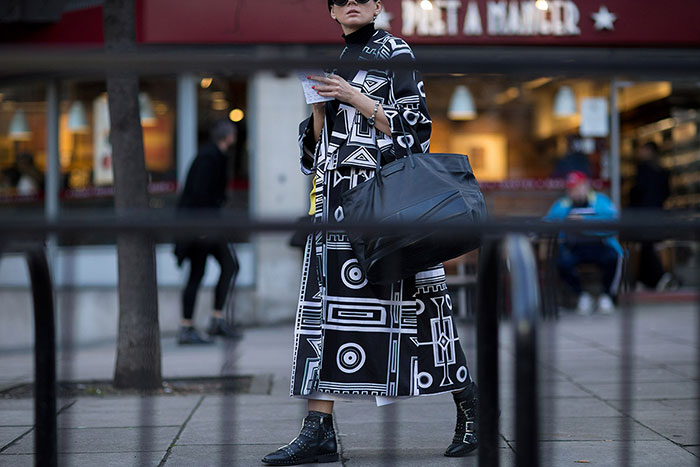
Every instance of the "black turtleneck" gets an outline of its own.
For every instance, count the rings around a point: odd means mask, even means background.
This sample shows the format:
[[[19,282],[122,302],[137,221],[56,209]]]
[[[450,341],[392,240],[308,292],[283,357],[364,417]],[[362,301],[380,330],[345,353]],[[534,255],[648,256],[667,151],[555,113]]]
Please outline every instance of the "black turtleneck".
[[[355,60],[358,58],[364,47],[375,33],[374,23],[370,23],[350,34],[341,36],[344,38],[346,45],[346,50],[342,60]]]
[[[349,47],[352,44],[356,44],[364,46],[369,40],[373,35],[375,31],[375,27],[373,22],[362,27],[356,31],[350,34],[342,36]]]

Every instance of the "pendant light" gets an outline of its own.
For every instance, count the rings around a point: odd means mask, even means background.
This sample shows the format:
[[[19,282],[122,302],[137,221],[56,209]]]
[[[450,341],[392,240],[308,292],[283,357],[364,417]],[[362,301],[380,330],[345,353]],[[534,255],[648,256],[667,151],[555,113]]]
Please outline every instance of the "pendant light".
[[[85,133],[89,130],[89,125],[87,119],[85,108],[82,102],[78,101],[74,101],[71,105],[68,115],[68,127],[69,131],[76,133]]]
[[[476,118],[476,109],[473,98],[467,86],[463,85],[458,85],[455,89],[451,98],[448,110],[448,118],[452,120],[471,120]]]
[[[22,109],[18,109],[13,116],[10,123],[8,133],[9,138],[16,141],[25,141],[30,139],[31,134],[25,114]]]
[[[574,93],[571,87],[566,85],[560,87],[554,99],[554,107],[553,111],[555,117],[569,117],[574,115],[577,113],[576,106],[576,101]]]
[[[152,102],[149,96],[146,92],[140,92],[139,95],[139,110],[141,122],[143,126],[155,126],[156,122],[156,118]]]

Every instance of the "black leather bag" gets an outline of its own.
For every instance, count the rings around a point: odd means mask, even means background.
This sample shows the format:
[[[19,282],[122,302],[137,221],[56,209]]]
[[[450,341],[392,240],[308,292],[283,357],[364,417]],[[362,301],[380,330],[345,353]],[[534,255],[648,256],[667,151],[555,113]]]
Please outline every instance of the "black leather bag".
[[[366,181],[343,193],[341,197],[345,221],[361,223],[374,222],[394,222],[459,223],[483,221],[488,217],[485,202],[466,155],[456,154],[412,154],[409,148],[407,156],[389,163],[381,167],[378,159],[375,177]],[[353,251],[365,272],[369,282],[376,284],[388,284],[411,276],[430,267],[480,247],[480,237],[466,235],[451,239],[429,232],[408,232],[395,236],[368,233],[348,232]]]

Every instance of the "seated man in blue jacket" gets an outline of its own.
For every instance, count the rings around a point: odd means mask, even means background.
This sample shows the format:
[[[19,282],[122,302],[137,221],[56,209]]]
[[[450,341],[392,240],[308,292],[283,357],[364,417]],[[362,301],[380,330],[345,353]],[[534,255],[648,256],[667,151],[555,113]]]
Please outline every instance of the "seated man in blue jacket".
[[[560,234],[557,265],[560,276],[573,290],[578,296],[577,312],[581,314],[591,314],[594,310],[594,300],[590,293],[583,291],[577,265],[584,263],[596,264],[602,272],[603,292],[598,298],[597,309],[600,313],[613,313],[615,308],[612,298],[616,295],[620,280],[623,251],[621,246],[615,237],[608,233],[587,231],[578,233],[564,233]],[[566,179],[567,195],[556,201],[544,219],[549,220],[564,220],[569,219],[598,220],[615,219],[619,216],[616,207],[607,196],[592,190],[589,179],[583,172],[573,171],[568,174]]]

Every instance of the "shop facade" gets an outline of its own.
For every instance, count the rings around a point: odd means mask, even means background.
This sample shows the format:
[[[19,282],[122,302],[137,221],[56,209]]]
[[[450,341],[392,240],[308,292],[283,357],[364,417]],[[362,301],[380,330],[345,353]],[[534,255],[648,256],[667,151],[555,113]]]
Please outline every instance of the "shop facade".
[[[662,73],[639,76],[588,73],[556,75],[539,71],[535,60],[529,70],[511,74],[484,69],[468,73],[437,73],[422,69],[433,123],[432,151],[467,153],[487,195],[490,211],[498,215],[542,215],[562,190],[561,170],[572,156],[590,172],[597,188],[608,192],[623,209],[635,169],[634,152],[648,140],[660,144],[662,164],[672,171],[672,193],[666,208],[695,210],[700,204],[700,87],[697,80],[664,78]],[[244,210],[258,218],[289,218],[303,214],[308,206],[308,180],[298,175],[296,124],[309,113],[294,75],[268,72],[203,74],[184,72],[141,77],[140,107],[153,208],[171,208],[199,144],[205,139],[208,122],[221,117],[236,120],[240,134],[230,168],[230,208]],[[376,25],[404,38],[414,47],[419,60],[435,51],[449,49],[453,55],[472,50],[529,50],[583,52],[632,49],[698,50],[700,11],[693,0],[669,0],[664,3],[586,0],[491,1],[483,0],[384,0],[384,10]],[[104,80],[97,76],[69,76],[53,82],[0,80],[0,210],[14,212],[48,212],[111,208],[113,191]],[[234,2],[223,0],[178,3],[171,0],[136,0],[136,22],[138,47],[176,51],[180,48],[236,46],[264,53],[264,46],[297,46],[304,54],[329,45],[341,47],[340,33],[321,0]],[[262,236],[240,246],[243,265],[240,285],[249,292],[246,304],[250,323],[288,319],[295,311],[288,306],[298,289],[299,255],[281,236]],[[4,45],[100,48],[104,44],[100,0],[67,3],[58,20],[31,25],[26,19],[10,25],[0,37]],[[159,283],[176,291],[184,274],[175,268],[167,245],[159,246]],[[107,286],[116,283],[115,271],[90,276],[97,283],[66,277],[65,286]],[[112,248],[97,246],[73,251],[86,262]],[[0,267],[0,280],[7,287],[16,275]],[[58,133],[58,148],[49,147],[48,130]]]

